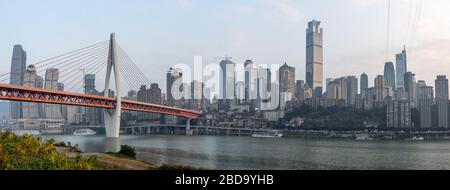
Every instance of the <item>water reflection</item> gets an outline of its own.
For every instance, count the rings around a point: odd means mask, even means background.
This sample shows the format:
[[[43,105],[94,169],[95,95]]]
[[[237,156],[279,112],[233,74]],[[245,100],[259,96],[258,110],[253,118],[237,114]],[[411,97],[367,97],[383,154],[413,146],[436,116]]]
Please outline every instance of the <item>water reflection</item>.
[[[116,152],[120,150],[120,145],[125,144],[136,147],[138,159],[160,164],[164,163],[191,166],[212,169],[285,169],[289,170],[306,169],[438,169],[450,169],[450,142],[446,141],[409,143],[397,141],[380,141],[362,142],[350,140],[285,138],[279,139],[263,139],[247,137],[232,137],[198,136],[191,137],[181,136],[123,136],[119,139],[111,139],[101,136],[46,136],[43,138],[53,138],[58,142],[62,141],[69,142],[73,145],[78,144],[80,149],[85,152]]]
[[[102,143],[104,146],[104,152],[119,152],[121,147],[120,140],[120,138],[104,138]]]

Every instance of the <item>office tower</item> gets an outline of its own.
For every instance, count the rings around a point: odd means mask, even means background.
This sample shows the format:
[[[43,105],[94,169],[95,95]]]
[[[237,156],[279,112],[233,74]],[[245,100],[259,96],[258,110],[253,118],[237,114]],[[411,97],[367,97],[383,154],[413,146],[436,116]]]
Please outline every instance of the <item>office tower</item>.
[[[191,89],[190,104],[190,108],[194,110],[201,111],[203,110],[204,104],[204,98],[203,94],[204,88],[205,85],[203,83],[193,80],[195,81],[191,82]]]
[[[407,72],[404,76],[404,83],[406,99],[410,101],[413,108],[416,107],[417,98],[416,95],[417,95],[416,90],[417,85],[416,84],[415,74],[411,73],[412,72]]]
[[[10,75],[10,85],[21,86],[23,86],[24,75],[26,68],[26,57],[27,59],[26,53],[23,49],[21,45],[15,45],[13,49],[13,53],[12,57]],[[22,102],[20,102],[10,101],[10,118],[13,119],[19,119],[23,117],[22,104]]]
[[[280,66],[279,73],[280,91],[280,93],[288,93],[292,95],[292,97],[295,93],[295,86],[296,88],[295,81],[295,68],[293,67],[288,66],[286,62],[281,68]]]
[[[148,96],[147,95],[147,90],[146,85],[142,85],[137,93],[137,101],[140,102],[149,103],[150,101]],[[138,112],[138,120],[143,121],[149,120],[148,119],[148,113]]]
[[[411,122],[411,110],[410,103],[409,101],[397,100],[391,100],[387,102],[387,104],[386,123],[388,128],[410,128],[412,123]]]
[[[347,94],[346,101],[347,105],[354,106],[355,106],[356,102],[356,96],[358,93],[358,79],[354,76],[348,76],[346,79],[347,90]]]
[[[401,53],[397,54],[396,55],[396,80],[397,88],[405,88],[404,77],[407,71],[407,57],[406,50],[404,47],[404,49]]]
[[[304,99],[304,88],[305,82],[302,80],[297,80],[296,83],[296,95],[295,95],[297,99],[302,100]]]
[[[148,98],[150,103],[155,104],[161,105],[162,101],[162,91],[157,83],[153,83],[150,85],[150,89],[147,90]],[[149,119],[155,121],[159,121],[161,117],[161,115],[159,114],[149,114]]]
[[[435,95],[436,103],[438,111],[438,127],[441,128],[448,128],[448,102],[449,98],[448,79],[445,77],[447,76],[439,75],[435,81]]]
[[[86,74],[84,77],[84,86],[85,94],[89,94],[89,92],[92,92],[90,91],[96,90],[95,79],[95,74]]]
[[[427,86],[425,81],[421,80],[419,80],[418,82],[417,80],[416,87],[416,93],[417,101],[419,100],[420,94],[419,96],[420,90],[421,87],[425,87]]]
[[[232,100],[235,99],[236,95],[235,87],[236,81],[235,64],[230,58],[226,58],[219,63],[220,65],[221,71],[220,75],[221,83],[220,81],[221,98],[226,99]]]
[[[67,106],[65,105],[59,105],[61,112],[62,119],[63,117],[67,122],[68,117],[67,116],[68,111],[67,113]],[[57,90],[60,91],[64,91],[64,83],[58,83],[57,86]]]
[[[44,81],[43,77],[42,77],[38,75],[36,75],[36,82],[35,87],[41,89],[45,88],[44,87]],[[38,113],[39,117],[39,118],[43,118],[45,117],[43,104],[41,103],[37,103],[39,114]]]
[[[250,100],[256,100],[257,98],[257,90],[258,70],[256,66],[254,64],[252,60],[246,60],[244,64],[245,68],[245,99],[249,101]]]
[[[182,107],[183,105],[183,101],[181,97],[183,96],[183,86],[184,86],[182,82],[183,73],[182,73],[181,69],[175,68],[169,68],[171,69],[167,72],[166,85],[166,93],[167,103],[169,106]],[[163,122],[166,124],[177,124],[178,120],[177,117],[173,116],[165,115],[164,118]],[[178,94],[173,94],[172,91],[176,93]],[[138,95],[139,97],[139,93],[138,91]]]
[[[181,106],[180,101],[179,99],[176,99],[176,97],[180,97],[182,95],[180,94],[172,94],[172,90],[174,90],[174,92],[182,92],[182,78],[183,74],[181,70],[176,68],[170,68],[170,69],[167,73],[166,83],[167,87],[166,90],[167,100],[167,104],[170,106]],[[179,87],[179,89],[174,89],[177,87],[173,86],[176,83]]]
[[[254,105],[257,108],[261,108],[261,103],[270,101],[270,96],[272,81],[272,74],[270,69],[268,68],[259,67],[258,70],[257,90],[257,99]]]
[[[433,94],[433,87],[428,86],[424,86],[419,88],[418,93],[419,91],[419,104],[420,120],[420,124],[421,128],[431,128],[432,126],[432,122],[431,107],[432,109],[434,95]]]
[[[360,81],[360,94],[364,97],[365,97],[367,88],[368,88],[368,75],[366,73],[362,73],[364,74],[361,74]]]
[[[395,73],[394,64],[391,62],[387,62],[386,64],[385,62],[384,73],[384,83],[385,87],[388,87],[392,89],[392,91],[396,90],[395,77]]]
[[[384,101],[385,95],[384,78],[384,76],[382,75],[378,75],[375,79],[374,85],[375,84],[376,101],[379,102]]]
[[[235,86],[236,92],[236,103],[239,104],[245,104],[245,82],[243,81],[236,81],[236,88]],[[191,90],[194,90],[192,87]],[[193,84],[192,82],[191,85]],[[192,91],[191,93],[193,93]]]
[[[37,103],[28,102],[24,102],[22,103],[23,111],[23,118],[28,119],[35,119],[39,118],[39,108]],[[36,88],[37,81],[36,83],[37,78],[36,69],[34,65],[29,65],[26,70],[24,76],[24,81],[23,86],[26,87],[32,88]]]
[[[306,31],[306,83],[309,87],[313,89],[315,96],[319,97],[322,95],[323,81],[323,30],[320,26],[321,22],[314,20],[308,23],[308,27]]]
[[[45,79],[45,84],[44,89],[49,90],[58,90],[58,84],[59,74],[59,70],[54,68],[50,68],[46,70]],[[46,118],[49,119],[60,119],[62,118],[61,113],[61,106],[59,105],[44,104],[44,110]]]

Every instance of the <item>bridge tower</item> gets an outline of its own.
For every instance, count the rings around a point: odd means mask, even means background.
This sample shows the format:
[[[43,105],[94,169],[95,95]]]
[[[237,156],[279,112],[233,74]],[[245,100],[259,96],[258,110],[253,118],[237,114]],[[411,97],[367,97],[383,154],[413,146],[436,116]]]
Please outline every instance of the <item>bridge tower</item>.
[[[104,114],[105,125],[106,135],[109,138],[118,138],[120,130],[121,106],[122,102],[120,94],[120,77],[119,73],[120,69],[119,67],[118,52],[118,48],[116,42],[115,33],[110,34],[110,42],[109,46],[108,59],[106,73],[105,87],[104,96],[109,98],[110,86],[110,82],[112,71],[114,71],[115,86],[116,100],[116,105],[115,109],[109,110],[105,109]]]

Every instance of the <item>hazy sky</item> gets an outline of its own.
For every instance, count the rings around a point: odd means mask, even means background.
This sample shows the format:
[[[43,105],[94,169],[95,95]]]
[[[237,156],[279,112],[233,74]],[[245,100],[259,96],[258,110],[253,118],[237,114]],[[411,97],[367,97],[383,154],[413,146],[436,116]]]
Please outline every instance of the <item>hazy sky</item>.
[[[359,76],[362,72],[368,73],[371,85],[376,74],[382,74],[385,60],[387,17],[387,0],[229,0],[225,1],[207,0],[68,0],[24,0],[20,1],[0,0],[0,73],[9,72],[13,44],[22,44],[28,54],[28,64],[102,41],[107,40],[110,32],[116,32],[120,46],[126,50],[151,81],[157,82],[165,89],[165,73],[170,66],[179,63],[192,64],[194,55],[204,56],[207,63],[219,63],[218,57],[231,56],[235,62],[242,63],[247,59],[252,59],[255,63],[266,64],[281,64],[285,62],[296,67],[296,77],[303,80],[305,76],[305,31],[308,20],[319,19],[324,29],[324,74],[326,78],[353,75]],[[434,79],[437,74],[450,75],[450,0],[391,0],[391,30],[388,60],[394,61],[394,54],[400,52],[406,43],[409,61],[408,69],[416,73],[416,78],[425,80],[434,86]]]

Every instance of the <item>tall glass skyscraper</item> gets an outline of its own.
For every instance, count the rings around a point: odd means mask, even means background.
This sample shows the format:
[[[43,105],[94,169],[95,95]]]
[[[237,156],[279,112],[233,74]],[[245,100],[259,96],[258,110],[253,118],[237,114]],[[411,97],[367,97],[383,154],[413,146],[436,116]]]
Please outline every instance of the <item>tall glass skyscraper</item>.
[[[223,99],[233,100],[236,96],[236,85],[235,63],[228,58],[226,58],[220,62],[220,66],[221,70],[220,77],[221,78],[220,85],[221,95]]]
[[[404,75],[406,74],[407,70],[407,57],[406,50],[404,47],[404,50],[400,53],[396,55],[396,80],[397,88],[405,88]]]
[[[11,62],[10,80],[10,84],[13,85],[19,86],[23,86],[24,80],[24,76],[26,68],[26,53],[23,49],[21,45],[15,45],[13,49],[12,61]],[[23,103],[19,102],[10,101],[10,118],[13,119],[18,119],[23,118],[22,104]]]
[[[314,90],[315,96],[322,96],[323,86],[323,30],[320,26],[321,22],[314,20],[308,23],[308,27],[306,31],[306,83],[310,88]]]
[[[390,87],[392,91],[396,89],[395,78],[395,73],[394,64],[391,62],[387,62],[386,64],[385,62],[384,73],[384,79],[385,87]]]

